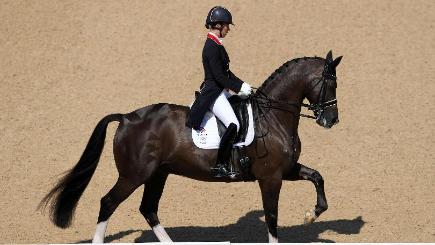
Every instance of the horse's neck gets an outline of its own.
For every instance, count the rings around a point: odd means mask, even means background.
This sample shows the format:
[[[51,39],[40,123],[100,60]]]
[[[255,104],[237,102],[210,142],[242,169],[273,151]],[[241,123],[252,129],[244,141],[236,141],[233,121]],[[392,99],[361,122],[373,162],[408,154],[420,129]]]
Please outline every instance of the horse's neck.
[[[274,119],[272,120],[278,123],[273,126],[280,131],[284,132],[288,136],[295,136],[297,133],[299,122],[299,115],[301,110],[300,106],[292,106],[284,109],[287,109],[285,110],[272,109],[270,112],[270,117]],[[265,123],[271,123],[271,121],[269,121]]]
[[[280,131],[284,131],[287,136],[295,136],[297,133],[299,121],[299,117],[301,109],[301,104],[304,98],[304,94],[305,82],[298,77],[294,76],[289,78],[289,80],[285,81],[280,81],[279,79],[272,81],[264,88],[264,92],[269,98],[283,102],[287,103],[287,105],[283,104],[278,105],[280,109],[272,109],[269,111],[270,115],[279,125],[274,126]],[[266,118],[264,121],[265,124],[272,123]]]
[[[264,87],[263,92],[270,98],[275,100],[282,101],[288,103],[298,103],[300,104],[303,100],[305,95],[304,94],[305,82],[302,78],[297,76],[294,76],[287,79],[278,79],[270,82]]]
[[[323,68],[323,62],[321,58],[313,57],[305,57],[301,58],[295,59],[284,64],[273,73],[271,75],[264,83],[261,87],[262,91],[269,97],[276,100],[285,101],[289,103],[302,103],[302,102],[306,95],[306,89],[312,81],[312,75],[322,72],[319,70]]]
[[[287,136],[293,137],[297,136],[297,133],[301,109],[301,104],[307,95],[307,89],[312,84],[313,74],[320,74],[323,67],[324,61],[319,58],[303,58],[293,60],[284,64],[271,75],[261,87],[261,91],[269,97],[270,99],[280,101],[289,104],[294,104],[291,106],[289,105],[285,107],[289,111],[283,110],[271,109],[270,114],[280,123],[276,127],[277,129],[281,128],[285,131]],[[266,125],[272,123],[265,119],[263,123]]]

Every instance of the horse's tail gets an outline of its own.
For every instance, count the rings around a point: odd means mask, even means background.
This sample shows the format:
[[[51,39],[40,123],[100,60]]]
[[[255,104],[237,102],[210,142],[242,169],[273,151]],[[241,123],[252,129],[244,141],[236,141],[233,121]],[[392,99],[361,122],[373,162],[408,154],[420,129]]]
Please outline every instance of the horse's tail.
[[[80,198],[91,179],[96,168],[103,149],[106,135],[106,130],[109,123],[113,121],[120,121],[124,115],[120,114],[112,114],[103,118],[96,126],[82,155],[75,167],[68,172],[61,178],[57,184],[42,200],[38,208],[45,208],[50,202],[50,218],[55,225],[61,228],[66,228],[70,226],[74,213],[76,207]]]

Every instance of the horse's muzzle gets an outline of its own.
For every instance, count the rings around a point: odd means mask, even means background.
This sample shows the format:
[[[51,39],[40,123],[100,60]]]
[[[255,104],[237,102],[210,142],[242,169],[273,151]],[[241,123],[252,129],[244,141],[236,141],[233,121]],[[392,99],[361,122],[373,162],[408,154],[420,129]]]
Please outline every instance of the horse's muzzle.
[[[323,127],[328,129],[337,124],[338,124],[339,121],[338,116],[338,111],[336,107],[335,108],[331,108],[331,110],[328,110],[328,109],[321,112],[317,120],[316,119],[317,124],[318,124]]]
[[[338,119],[330,121],[326,120],[325,118],[321,118],[316,121],[317,123],[318,124],[323,127],[328,129],[337,124],[338,124],[339,120]]]

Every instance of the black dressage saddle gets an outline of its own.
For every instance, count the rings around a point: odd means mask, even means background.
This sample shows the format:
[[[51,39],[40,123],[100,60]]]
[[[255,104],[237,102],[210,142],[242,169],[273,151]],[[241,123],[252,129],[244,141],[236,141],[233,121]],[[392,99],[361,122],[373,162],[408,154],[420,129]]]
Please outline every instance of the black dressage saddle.
[[[247,108],[249,101],[248,99],[242,99],[241,97],[237,96],[232,96],[228,98],[228,100],[232,107],[239,122],[240,126],[239,132],[238,133],[234,142],[236,143],[243,142],[245,141],[248,130],[249,124],[249,119],[248,108]],[[224,132],[225,132],[226,128],[222,121],[221,121],[216,117],[217,121],[218,129],[218,131],[221,138]]]

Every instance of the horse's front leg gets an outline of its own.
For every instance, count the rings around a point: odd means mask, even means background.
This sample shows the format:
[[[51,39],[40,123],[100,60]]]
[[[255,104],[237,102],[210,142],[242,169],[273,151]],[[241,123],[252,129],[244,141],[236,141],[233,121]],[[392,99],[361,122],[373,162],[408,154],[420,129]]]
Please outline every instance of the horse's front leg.
[[[282,177],[285,180],[295,181],[298,180],[308,180],[312,182],[315,186],[317,194],[317,203],[314,210],[311,210],[305,213],[305,223],[313,223],[320,215],[322,213],[327,210],[328,206],[325,194],[324,187],[324,181],[322,177],[319,172],[313,169],[307,167],[299,163],[297,163],[290,172],[290,173]]]
[[[264,210],[265,214],[265,218],[268,228],[269,239],[269,243],[278,243],[277,229],[278,209],[278,205],[279,195],[282,183],[282,177],[281,175],[278,177],[274,177],[266,179],[259,180],[260,189],[261,189]]]

